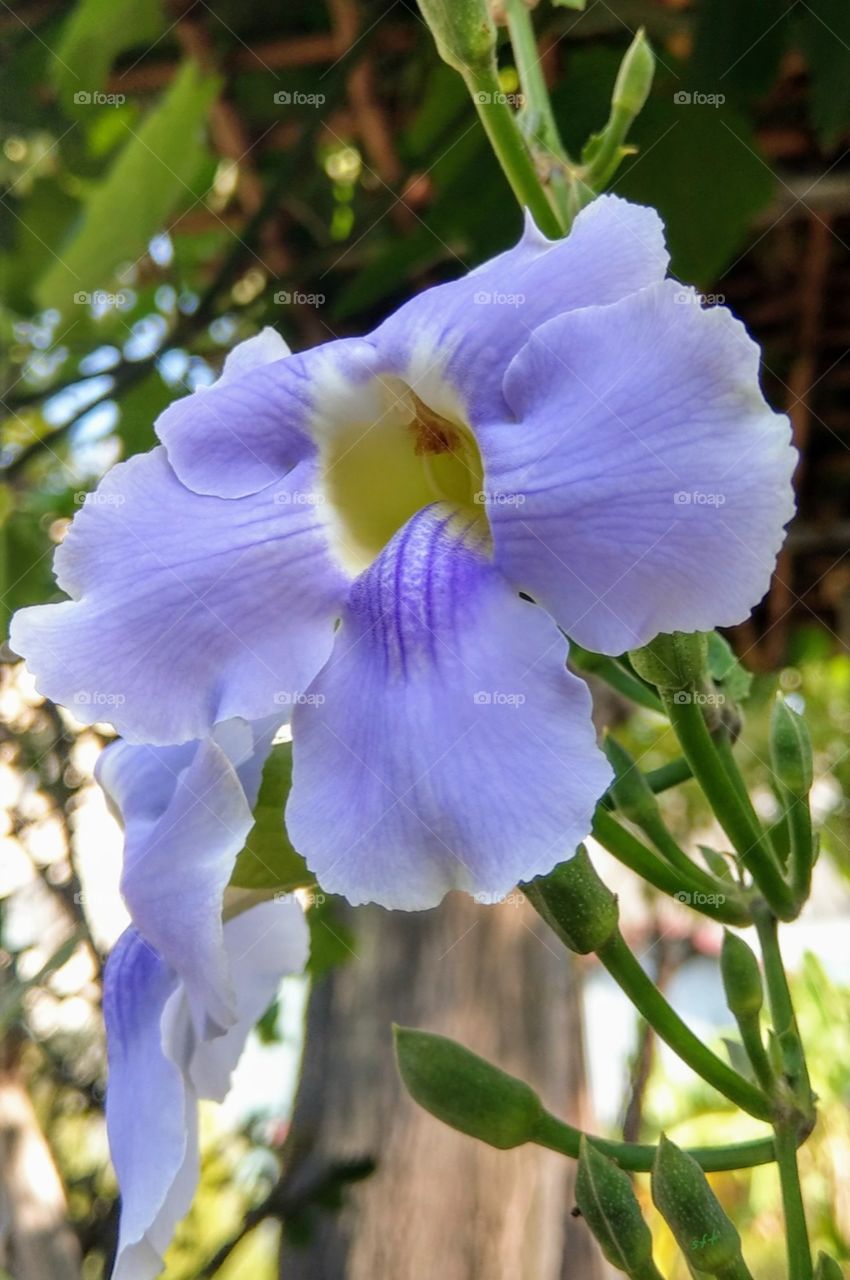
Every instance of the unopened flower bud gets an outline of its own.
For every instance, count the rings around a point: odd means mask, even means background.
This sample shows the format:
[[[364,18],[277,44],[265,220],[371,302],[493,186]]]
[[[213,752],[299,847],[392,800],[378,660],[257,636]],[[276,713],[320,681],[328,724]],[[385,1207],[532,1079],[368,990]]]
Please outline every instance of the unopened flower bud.
[[[770,746],[773,769],[782,786],[796,799],[805,799],[813,784],[813,756],[810,736],[805,720],[788,706],[783,697],[778,697],[774,705],[770,725]]]
[[[533,1139],[543,1113],[541,1101],[527,1084],[501,1070],[452,1040],[439,1035],[397,1026],[394,1030],[397,1060],[402,1079],[409,1093],[424,1109],[456,1130],[501,1149],[516,1147]]]
[[[613,1161],[601,1153],[586,1137],[582,1137],[575,1190],[576,1202],[584,1219],[607,1260],[634,1280],[661,1280],[652,1260],[652,1235],[644,1219],[630,1179]]]
[[[735,1019],[757,1017],[763,1005],[763,989],[759,963],[754,953],[744,940],[725,929],[721,955],[721,972],[728,1006]]]
[[[674,692],[700,689],[704,681],[707,664],[707,638],[705,633],[700,632],[692,633],[675,632],[668,634],[660,634],[649,644],[628,654],[636,673],[661,690]]]
[[[494,57],[496,46],[496,29],[486,0],[419,0],[419,7],[434,37],[440,58],[463,75],[477,67],[487,66]]]
[[[843,1272],[839,1264],[833,1259],[823,1252],[819,1252],[814,1274],[814,1280],[844,1280]]]
[[[662,1135],[653,1168],[651,1182],[653,1200],[672,1231],[681,1250],[691,1267],[703,1275],[731,1280],[750,1276],[742,1259],[740,1236],[722,1208],[698,1163]]]
[[[651,90],[655,68],[655,58],[646,38],[645,32],[642,27],[637,32],[626,53],[620,66],[616,80],[612,97],[612,107],[623,109],[633,118],[641,111]]]
[[[526,896],[538,912],[554,930],[569,949],[579,954],[588,954],[597,950],[612,937],[618,928],[619,912],[616,897],[601,880],[592,864],[584,846],[579,847],[574,857],[560,864],[551,873],[522,886]]]

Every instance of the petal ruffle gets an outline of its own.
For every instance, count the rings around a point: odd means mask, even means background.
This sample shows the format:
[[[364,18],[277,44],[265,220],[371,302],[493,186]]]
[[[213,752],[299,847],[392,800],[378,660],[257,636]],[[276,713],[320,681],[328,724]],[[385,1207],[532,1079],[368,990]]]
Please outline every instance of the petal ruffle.
[[[434,906],[450,888],[462,888],[485,899],[499,898],[519,881],[547,872],[587,835],[595,802],[610,781],[610,769],[594,741],[588,688],[565,669],[565,641],[543,611],[519,598],[489,561],[468,521],[439,504],[416,514],[355,584],[330,659],[293,715],[294,772],[286,819],[290,837],[326,890],[342,893],[352,902],[376,901],[387,907],[413,909]]]
[[[664,277],[668,261],[662,223],[655,211],[607,194],[596,199],[578,215],[567,238],[553,242],[545,238],[528,215],[525,232],[516,246],[455,281],[426,290],[401,307],[370,336],[387,370],[406,380],[431,409],[450,416],[458,406],[446,399],[446,383],[455,391],[473,427],[505,412],[500,387],[506,365],[540,324],[574,308],[611,303]]]
[[[274,342],[262,334],[236,348],[226,362],[222,376],[214,385],[173,402],[157,419],[156,433],[167,449],[169,461],[180,481],[197,493],[234,499],[251,495],[283,477],[292,467],[314,456],[315,447],[311,432],[312,420],[324,395],[332,391],[338,377],[352,385],[371,372],[371,348],[360,339],[346,339],[283,358],[273,355]]]
[[[161,447],[113,468],[75,520],[55,558],[57,579],[72,601],[20,610],[12,624],[12,645],[27,661],[43,694],[70,707],[86,723],[108,719],[129,742],[174,743],[204,737],[216,722],[238,717],[256,721],[290,705],[324,663],[332,644],[334,622],[350,582],[331,556],[321,506],[311,501],[314,465],[304,462],[272,489],[235,501],[195,495],[177,480]]]
[[[231,760],[219,744],[211,739],[177,748],[159,748],[116,743],[106,749],[98,768],[98,780],[121,810],[125,826],[125,848],[121,889],[136,928],[181,980],[198,1035],[205,1038],[221,1033],[235,1021],[235,1000],[223,944],[222,899],[237,856],[253,824],[250,804]],[[162,804],[159,814],[154,814],[150,794],[154,793]],[[232,747],[238,748],[238,736],[230,733]],[[250,726],[240,725],[247,734],[251,744]]]
[[[758,385],[759,348],[725,308],[702,309],[695,293],[669,280],[607,307],[594,307],[559,317],[538,330],[508,368],[504,393],[516,420],[480,431],[497,564],[508,579],[543,605],[566,632],[591,650],[613,654],[644,644],[660,632],[707,630],[740,622],[764,594],[794,506],[791,477],[796,460],[787,419],[768,408]]]
[[[176,978],[132,928],[118,942],[106,967],[104,1005],[109,1053],[107,1120],[111,1153],[119,1183],[122,1204],[118,1254],[112,1280],[151,1280],[159,1271],[175,1226],[189,1209],[198,1178],[197,1097],[223,1098],[250,1029],[273,998],[283,976],[303,971],[308,952],[308,931],[301,909],[291,899],[284,903],[264,903],[225,924],[224,940],[236,994],[236,1023],[226,1035],[208,1043],[196,1040],[185,995]]]
[[[149,1280],[160,1272],[163,1255],[177,1222],[188,1211],[197,1181],[197,1128],[194,1101],[187,1098],[181,1069],[163,1049],[161,1026],[164,1010],[177,985],[177,978],[132,928],[120,937],[105,968],[103,1005],[107,1034],[109,1069],[106,1114],[110,1149],[121,1193],[121,1217],[117,1257],[112,1280]]]

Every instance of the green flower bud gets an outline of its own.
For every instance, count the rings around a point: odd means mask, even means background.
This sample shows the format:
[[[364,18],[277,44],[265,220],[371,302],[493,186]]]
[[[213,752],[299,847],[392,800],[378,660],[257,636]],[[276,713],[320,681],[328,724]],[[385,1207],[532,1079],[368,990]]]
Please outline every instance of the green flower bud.
[[[434,37],[439,55],[450,66],[464,75],[472,69],[489,65],[494,59],[497,39],[495,26],[486,0],[418,0],[424,18]]]
[[[690,1155],[662,1136],[656,1156],[651,1179],[653,1200],[672,1231],[688,1263],[701,1274],[731,1280],[749,1276],[742,1257],[740,1236],[720,1205],[699,1165]]]
[[[601,880],[592,864],[584,846],[580,846],[573,858],[560,864],[549,874],[522,886],[526,896],[538,912],[554,930],[569,949],[579,954],[588,954],[597,950],[617,932],[619,915],[616,897]]]
[[[615,780],[608,789],[617,809],[628,819],[641,828],[646,821],[652,822],[660,817],[658,802],[645,777],[628,751],[612,737],[606,736],[603,746],[609,761],[615,771]]]
[[[721,971],[728,1007],[736,1019],[757,1017],[763,1005],[763,986],[758,960],[749,945],[736,935],[725,929],[721,955]]]
[[[649,644],[628,654],[635,670],[641,677],[661,690],[674,692],[700,689],[704,682],[707,664],[707,637],[705,633],[689,633],[676,632],[669,634],[660,634]]]
[[[621,63],[615,83],[612,99],[612,108],[625,110],[631,117],[635,117],[642,109],[650,93],[655,69],[655,60],[654,55],[647,41],[644,29],[640,28],[634,38]]]
[[[412,1098],[433,1115],[454,1129],[501,1149],[509,1149],[533,1140],[544,1110],[540,1100],[529,1086],[446,1037],[396,1025],[394,1031],[397,1062],[402,1079]]]
[[[843,1271],[839,1264],[833,1259],[823,1252],[819,1252],[814,1274],[814,1280],[844,1280]]]
[[[813,758],[811,740],[805,720],[790,708],[780,695],[774,704],[770,727],[770,746],[773,769],[782,786],[796,799],[805,799],[811,789],[813,781]]]
[[[662,1280],[652,1260],[652,1235],[644,1219],[630,1179],[613,1161],[604,1155],[582,1136],[575,1191],[577,1205],[607,1260],[633,1280]]]

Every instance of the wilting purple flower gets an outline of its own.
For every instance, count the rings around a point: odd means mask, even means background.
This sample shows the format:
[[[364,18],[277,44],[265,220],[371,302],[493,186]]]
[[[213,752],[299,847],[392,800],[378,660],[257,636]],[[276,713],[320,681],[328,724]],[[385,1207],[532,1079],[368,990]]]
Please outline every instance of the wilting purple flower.
[[[90,721],[109,716],[126,739],[165,744],[206,736],[218,721],[292,712],[295,775],[286,815],[290,837],[326,889],[395,907],[426,908],[454,886],[491,898],[553,867],[587,834],[594,803],[610,778],[593,740],[586,686],[565,669],[566,635],[593,650],[614,655],[670,630],[694,631],[740,622],[764,593],[793,503],[790,482],[794,460],[786,418],[771,412],[758,388],[758,349],[728,310],[701,308],[696,293],[664,278],[667,261],[659,219],[651,210],[603,196],[582,212],[566,240],[549,243],[530,222],[519,245],[463,278],[417,295],[365,339],[346,339],[291,357],[270,330],[234,351],[217,386],[172,404],[156,425],[163,446],[114,468],[77,519],[56,556],[57,579],[71,600],[19,613],[12,637],[46,693]]]
[[[169,748],[113,744],[102,755],[97,775],[125,825],[125,861],[122,889],[134,922],[117,943],[107,963],[104,982],[104,1012],[108,1042],[109,1074],[106,1113],[110,1146],[121,1193],[121,1220],[114,1280],[148,1280],[158,1273],[176,1223],[190,1207],[198,1177],[197,1099],[223,1099],[249,1031],[271,1001],[284,974],[302,972],[308,953],[307,927],[300,906],[292,900],[259,903],[222,923],[224,889],[250,826],[261,762],[271,735],[258,741],[248,724],[233,722],[217,727],[216,738]]]

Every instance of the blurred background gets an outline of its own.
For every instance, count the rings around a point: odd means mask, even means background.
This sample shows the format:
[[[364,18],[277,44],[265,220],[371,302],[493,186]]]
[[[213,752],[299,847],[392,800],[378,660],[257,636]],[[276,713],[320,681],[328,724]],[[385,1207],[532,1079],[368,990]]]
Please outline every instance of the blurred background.
[[[514,241],[522,221],[457,76],[440,63],[413,0],[292,0],[276,6],[233,0],[0,0],[0,585],[3,628],[15,608],[57,598],[50,558],[73,516],[109,465],[153,444],[153,419],[171,399],[213,381],[230,345],[272,324],[295,349],[368,329],[413,291],[461,273]],[[545,1151],[492,1152],[443,1128],[400,1095],[391,1056],[391,1019],[449,1033],[535,1084],[555,1111],[588,1127],[652,1141],[664,1126],[679,1142],[747,1137],[744,1122],[658,1048],[598,970],[569,958],[517,894],[495,909],[452,896],[438,910],[408,917],[321,900],[311,911],[315,954],[308,978],[288,981],[253,1037],[227,1104],[204,1113],[203,1188],[168,1257],[167,1279],[360,1280],[378,1275],[400,1280],[604,1280],[605,1271],[572,1209],[570,1165]],[[764,386],[772,404],[790,415],[799,449],[799,508],[768,599],[730,639],[755,678],[741,753],[759,807],[769,817],[776,802],[767,781],[766,710],[777,683],[809,718],[816,750],[815,806],[824,830],[814,898],[801,921],[783,930],[823,1118],[802,1156],[815,1240],[839,1258],[850,1258],[850,754],[850,364],[850,6],[838,0],[543,0],[536,12],[540,55],[567,145],[575,149],[606,119],[615,71],[634,30],[644,24],[658,57],[656,84],[612,190],[658,207],[667,224],[674,274],[739,312],[764,348]],[[99,1280],[109,1274],[118,1213],[103,1124],[105,1065],[99,1006],[102,958],[126,921],[117,893],[121,839],[90,776],[109,725],[86,728],[39,696],[7,646],[0,695],[0,1275],[20,1280]],[[630,940],[671,999],[707,1040],[732,1032],[717,972],[718,931],[599,859],[621,896]],[[778,1188],[771,1168],[713,1179],[744,1233],[746,1254],[763,1280],[782,1277]],[[663,721],[600,691],[598,714],[650,768],[674,756]],[[714,834],[696,793],[686,785],[664,801],[673,830],[692,847]],[[671,1280],[686,1277],[658,1223],[658,1263]],[[508,49],[500,73],[506,94],[518,88]]]

